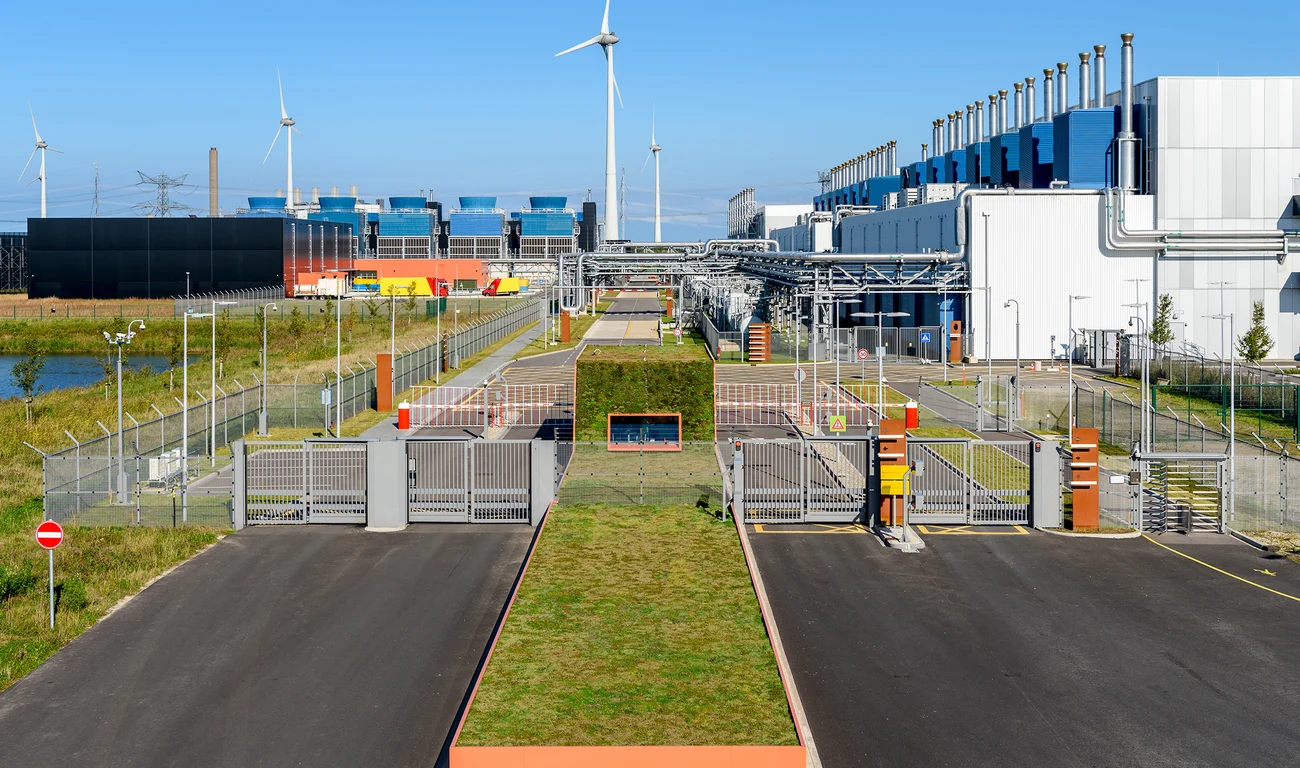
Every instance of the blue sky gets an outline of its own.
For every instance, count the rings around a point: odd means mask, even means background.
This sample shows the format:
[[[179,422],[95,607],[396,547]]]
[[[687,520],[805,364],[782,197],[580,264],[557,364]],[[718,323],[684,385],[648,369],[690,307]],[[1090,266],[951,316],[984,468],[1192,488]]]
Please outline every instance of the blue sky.
[[[599,32],[602,1],[341,3],[326,0],[309,3],[11,3],[4,13],[6,36],[0,81],[0,230],[24,229],[26,217],[39,215],[39,188],[16,180],[34,142],[26,102],[31,99],[44,138],[66,155],[49,154],[50,216],[89,215],[95,163],[100,164],[100,215],[134,215],[131,206],[150,197],[133,172],[187,174],[196,188],[181,201],[206,210],[207,149],[219,147],[222,208],[284,185],[284,141],[263,165],[278,119],[275,67],[283,71],[286,104],[304,135],[295,139],[295,184],[302,188],[359,185],[363,199],[429,190],[451,207],[459,194],[494,194],[515,209],[532,193],[603,199],[604,65],[598,47],[555,59],[552,55]],[[816,172],[891,139],[899,140],[899,162],[915,160],[932,118],[1061,60],[1077,66],[1077,52],[1102,42],[1116,55],[1120,32],[1134,31],[1139,81],[1155,75],[1300,75],[1294,37],[1300,15],[1293,2],[1206,3],[871,3],[612,0],[611,27],[620,37],[615,65],[626,108],[617,112],[619,160],[627,169],[628,237],[651,239],[654,165],[644,170],[653,104],[661,154],[665,239],[700,239],[725,232],[727,198],[750,185],[761,203],[806,202],[816,192]],[[1110,55],[1111,89],[1119,83],[1119,56]]]

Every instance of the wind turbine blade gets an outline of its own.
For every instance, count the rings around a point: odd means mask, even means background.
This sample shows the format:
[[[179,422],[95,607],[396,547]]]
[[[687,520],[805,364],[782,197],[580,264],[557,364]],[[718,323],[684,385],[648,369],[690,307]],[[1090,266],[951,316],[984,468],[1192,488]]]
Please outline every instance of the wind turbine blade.
[[[65,154],[63,151],[59,150],[49,147],[47,147],[48,151],[51,151],[60,154]]]
[[[290,129],[294,132],[298,133],[299,135],[303,135],[301,131],[296,128],[296,126],[294,126]]]
[[[652,145],[656,143],[655,140],[655,107],[652,103]]]
[[[610,69],[610,76],[612,79],[614,89],[618,97],[620,108],[625,108],[623,102],[621,95],[621,92],[618,86],[616,77],[611,66]],[[611,46],[601,46],[608,61],[612,58],[612,53]]]
[[[279,89],[279,94],[282,117],[282,119],[287,119],[288,115],[284,104],[282,82],[280,72],[277,65],[277,81]]]
[[[567,54],[598,43],[600,39],[600,36],[596,36],[588,40],[554,55],[556,57],[562,56]]]
[[[275,146],[279,136],[283,129],[283,124],[277,130],[277,132],[263,162],[265,164],[270,154],[273,150]]]
[[[35,155],[38,149],[34,148],[28,160],[18,178],[19,182],[25,174],[26,170],[30,167],[31,162]]]
[[[609,34],[609,14],[610,0],[606,0],[606,3],[603,17],[601,30],[602,34]]]
[[[647,166],[650,159],[653,155],[653,151],[649,152],[643,165],[642,172],[644,172]]]
[[[31,116],[34,132],[37,143],[40,143],[42,140],[38,130],[34,116],[34,112],[31,105],[29,100],[29,112]]]

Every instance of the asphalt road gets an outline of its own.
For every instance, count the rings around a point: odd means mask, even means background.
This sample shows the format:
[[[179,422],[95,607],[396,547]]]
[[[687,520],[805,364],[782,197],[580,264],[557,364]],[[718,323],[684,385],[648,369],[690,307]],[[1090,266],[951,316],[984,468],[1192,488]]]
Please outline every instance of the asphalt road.
[[[858,766],[1247,766],[1295,764],[1300,744],[1300,603],[1244,583],[1143,540],[1081,541],[1035,533],[1024,535],[931,535],[918,556],[883,549],[870,535],[842,533],[756,533],[751,538],[819,752],[827,768]],[[1300,567],[1214,535],[1196,539],[1170,535],[1160,541],[1217,568],[1300,597]]]
[[[609,307],[585,334],[584,339],[587,345],[659,345],[660,341],[654,333],[654,324],[662,315],[662,305],[655,290],[641,292],[623,292],[613,300]]]
[[[163,578],[0,696],[0,764],[7,766],[431,766],[438,760],[534,530],[524,526],[414,526],[400,533],[375,534],[353,527],[251,528],[231,536]]]

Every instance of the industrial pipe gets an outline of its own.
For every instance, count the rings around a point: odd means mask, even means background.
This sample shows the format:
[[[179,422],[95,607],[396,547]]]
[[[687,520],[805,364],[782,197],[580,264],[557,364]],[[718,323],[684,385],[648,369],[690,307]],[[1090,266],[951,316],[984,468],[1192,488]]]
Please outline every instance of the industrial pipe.
[[[998,133],[998,98],[997,94],[989,94],[988,130],[984,137],[990,138]]]
[[[920,159],[923,163],[928,161],[928,147],[927,143],[921,143],[921,155]]]
[[[1043,120],[1046,122],[1051,122],[1055,112],[1054,80],[1053,79],[1054,70],[1050,68],[1045,68],[1043,89],[1044,95],[1044,115]]]
[[[974,125],[974,104],[966,104],[965,123],[965,143],[968,145],[973,143]]]
[[[1025,122],[1023,95],[1023,83],[1017,82],[1013,84],[1014,94],[1013,125],[1011,126],[1012,130],[1018,130]]]
[[[1008,92],[1005,88],[998,91],[999,99],[999,108],[998,115],[999,129],[996,135],[1006,134],[1008,127],[1008,115],[1007,98]]]
[[[1121,37],[1123,44],[1121,51],[1121,85],[1120,92],[1121,124],[1119,138],[1119,186],[1126,190],[1136,190],[1135,151],[1135,136],[1132,123],[1134,100],[1134,70],[1132,41],[1134,34],[1125,32]]]
[[[984,103],[981,99],[976,101],[975,142],[983,141],[984,119],[984,111],[983,107]]]
[[[964,148],[970,143],[965,130],[962,110],[958,109],[955,113],[956,126],[955,128],[957,148]]]
[[[1034,77],[1030,76],[1025,78],[1026,89],[1025,94],[1025,105],[1026,109],[1021,125],[1028,125],[1036,122],[1035,81]]]
[[[1107,46],[1099,44],[1093,47],[1095,54],[1093,61],[1093,74],[1094,104],[1098,107],[1104,107],[1106,94],[1106,63],[1104,53]]]
[[[1089,66],[1091,54],[1087,52],[1082,52],[1078,54],[1080,59],[1079,72],[1079,109],[1086,109],[1092,106],[1090,100],[1090,70]]]
[[[896,154],[896,140],[890,140],[888,144],[888,158],[887,162],[888,168],[888,175],[898,175],[898,170]]]
[[[1057,114],[1063,114],[1069,111],[1068,99],[1068,64],[1060,61],[1057,65],[1058,72],[1057,95]]]

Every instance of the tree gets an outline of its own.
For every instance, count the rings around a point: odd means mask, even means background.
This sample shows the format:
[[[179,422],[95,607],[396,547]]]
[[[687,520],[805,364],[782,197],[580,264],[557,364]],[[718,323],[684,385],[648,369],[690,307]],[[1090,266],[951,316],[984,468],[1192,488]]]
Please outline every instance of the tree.
[[[381,309],[381,302],[376,298],[372,296],[367,296],[364,303],[368,318],[368,322],[373,330],[373,323]]]
[[[1274,345],[1274,340],[1268,330],[1266,321],[1265,308],[1262,301],[1253,302],[1251,324],[1245,334],[1237,339],[1237,351],[1240,356],[1254,364],[1265,358]]]
[[[230,309],[222,310],[216,330],[216,355],[221,365],[222,374],[224,371],[224,365],[233,343],[233,334],[230,324]]]
[[[1172,326],[1173,314],[1173,300],[1171,294],[1160,294],[1158,301],[1156,314],[1153,320],[1149,335],[1151,343],[1158,348],[1162,348],[1175,340]]]
[[[295,304],[291,313],[287,328],[289,335],[294,339],[295,350],[297,349],[300,341],[306,330],[306,325],[299,307]]]
[[[334,319],[336,306],[333,297],[327,297],[323,308],[324,320],[323,326],[327,330],[330,328],[331,324]]]
[[[11,371],[11,375],[15,384],[22,392],[26,408],[26,420],[29,425],[32,421],[33,415],[32,404],[34,397],[39,391],[39,377],[45,363],[36,341],[29,338],[24,345],[22,357],[13,364]]]

